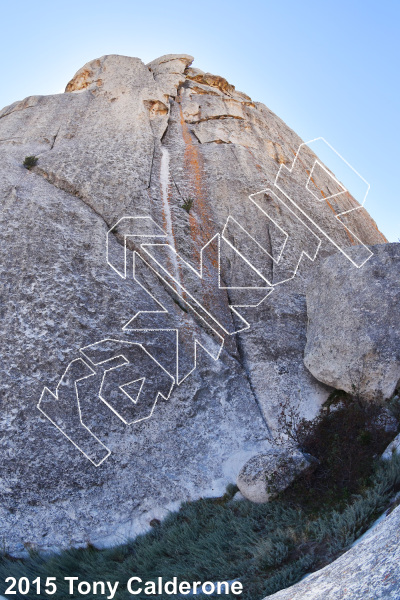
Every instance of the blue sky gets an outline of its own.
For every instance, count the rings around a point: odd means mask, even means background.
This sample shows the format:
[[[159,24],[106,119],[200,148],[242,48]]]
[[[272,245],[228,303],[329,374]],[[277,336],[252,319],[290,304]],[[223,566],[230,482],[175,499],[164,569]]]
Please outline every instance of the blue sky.
[[[203,0],[199,2],[168,1],[87,0],[21,2],[2,2],[0,29],[0,47],[2,59],[0,67],[0,107],[30,95],[59,93],[76,71],[89,60],[110,53],[138,56],[146,62],[166,53],[188,53],[195,57],[194,66],[223,76],[255,100],[264,102],[306,141],[322,135],[370,184],[371,188],[365,205],[389,241],[400,239],[400,205],[398,187],[400,148],[399,114],[400,4],[399,0],[363,1],[274,1],[232,2]]]

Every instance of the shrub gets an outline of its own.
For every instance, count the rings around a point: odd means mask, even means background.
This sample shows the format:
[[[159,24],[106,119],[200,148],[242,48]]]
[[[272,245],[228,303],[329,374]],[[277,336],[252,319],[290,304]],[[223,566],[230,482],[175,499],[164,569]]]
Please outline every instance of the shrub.
[[[194,199],[190,197],[185,199],[183,204],[182,207],[185,211],[189,214],[193,204],[194,200]]]
[[[31,156],[26,156],[24,160],[23,165],[26,169],[30,170],[36,165],[38,161],[38,157],[37,157],[33,155]]]
[[[172,174],[171,173],[171,177],[179,196],[183,202],[184,203],[180,206],[189,214],[194,202],[194,198],[192,197],[187,197],[182,194]]]
[[[327,400],[319,416],[311,422],[298,417],[297,409],[289,405],[289,417],[285,414],[279,417],[286,435],[292,443],[298,445],[300,449],[318,459],[319,463],[314,472],[301,474],[285,494],[294,504],[304,506],[304,504],[318,512],[321,501],[327,504],[336,504],[343,505],[354,494],[365,488],[373,472],[375,456],[381,455],[394,436],[393,431],[386,431],[390,404],[376,404],[359,400],[344,392],[335,391]],[[280,409],[287,412],[286,406],[282,405]]]

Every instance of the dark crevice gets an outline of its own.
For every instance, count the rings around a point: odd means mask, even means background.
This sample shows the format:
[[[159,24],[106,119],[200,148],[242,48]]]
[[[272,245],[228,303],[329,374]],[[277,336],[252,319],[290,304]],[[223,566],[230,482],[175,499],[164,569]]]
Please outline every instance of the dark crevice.
[[[150,169],[149,179],[147,189],[150,189],[152,180],[152,173],[153,169],[156,146],[155,142],[153,142],[153,148],[151,164]]]
[[[171,109],[171,101],[170,99],[169,105],[169,109],[167,123],[164,131],[160,139],[160,144],[162,145],[164,144],[164,140],[168,132],[169,127],[171,123],[172,112]],[[178,95],[179,86],[177,89],[177,93]],[[173,99],[175,98],[174,96]]]
[[[50,148],[51,151],[53,149],[58,135],[61,128],[61,126],[60,126],[57,131],[53,138]]]
[[[153,71],[149,66],[148,69],[152,76],[154,81],[156,81],[155,75]]]
[[[237,116],[231,115],[216,115],[218,116],[213,116],[201,118],[197,120],[186,120],[186,123],[191,124],[195,124],[200,123],[205,121],[216,120],[235,119],[245,121],[244,117]]]
[[[247,364],[240,333],[235,335],[236,339],[236,344],[239,356],[239,362],[246,376],[252,394],[255,402],[259,410],[269,436],[271,440],[273,440],[273,436],[271,428],[265,416],[252,381],[251,375],[248,369]]]
[[[275,261],[272,259],[273,253],[272,241],[271,236],[269,224],[266,226],[267,241],[268,246],[267,247],[270,252],[271,260],[270,258],[271,271],[270,280],[273,286],[274,284],[274,265]]]
[[[228,145],[232,144],[232,142],[228,141],[224,141],[219,139],[215,140],[211,140],[202,142],[198,137],[196,134],[196,132],[192,132],[196,137],[197,141],[201,144],[205,145],[206,144]]]
[[[252,382],[251,374],[248,368],[242,341],[241,334],[237,333],[234,337],[239,358],[238,362],[245,374],[247,380],[255,402],[259,409],[262,418],[267,430],[269,436],[272,441],[273,438],[272,431],[270,426],[264,414],[259,400],[255,389]],[[232,300],[229,287],[224,283],[226,290],[228,301],[231,305]]]

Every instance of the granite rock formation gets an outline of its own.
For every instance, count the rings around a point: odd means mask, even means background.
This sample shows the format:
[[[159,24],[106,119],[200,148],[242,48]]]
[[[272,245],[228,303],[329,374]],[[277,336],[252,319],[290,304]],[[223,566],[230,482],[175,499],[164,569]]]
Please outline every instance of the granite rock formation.
[[[367,213],[347,192],[337,196],[337,183],[323,167],[312,170],[317,156],[306,147],[292,169],[302,140],[265,105],[251,100],[223,78],[192,68],[189,55],[166,55],[146,65],[138,58],[111,55],[92,61],[77,72],[63,94],[29,97],[0,111],[1,283],[1,442],[0,511],[1,535],[11,553],[22,552],[27,544],[45,549],[90,542],[101,545],[119,542],[147,528],[149,521],[188,499],[221,494],[249,458],[270,448],[277,406],[283,397],[300,403],[303,416],[313,417],[332,389],[314,377],[303,363],[307,319],[305,289],[319,259],[350,246],[366,261],[366,245],[386,242]],[[148,418],[154,398],[148,391],[146,409],[138,423],[136,399],[144,379],[134,371],[124,351],[147,357],[154,367],[145,381],[161,392],[152,418]],[[37,164],[27,171],[22,165],[26,156],[37,156]],[[288,196],[298,198],[303,212],[284,200]],[[161,240],[170,246],[145,246],[143,242]],[[71,443],[71,435],[78,435],[81,452]],[[203,279],[197,274],[203,247]],[[123,400],[131,402],[122,419]],[[341,214],[352,235],[335,216]],[[308,218],[317,209],[317,224]],[[280,173],[280,192],[273,185]],[[169,383],[177,382],[170,395]]]

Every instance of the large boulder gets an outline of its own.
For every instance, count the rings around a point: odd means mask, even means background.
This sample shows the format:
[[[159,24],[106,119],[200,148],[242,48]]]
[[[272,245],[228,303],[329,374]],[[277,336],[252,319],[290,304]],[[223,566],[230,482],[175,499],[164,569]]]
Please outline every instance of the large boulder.
[[[271,498],[288,487],[300,473],[309,470],[315,466],[316,462],[313,458],[294,449],[290,450],[283,448],[273,448],[267,452],[261,453],[254,456],[244,465],[239,474],[237,480],[237,485],[242,495],[249,500],[256,503],[261,503],[266,502]]]
[[[372,401],[392,397],[400,378],[400,243],[372,246],[373,257],[358,269],[349,269],[347,260],[341,255],[334,255],[325,260],[316,273],[307,290],[307,342],[304,353],[304,363],[314,377],[326,384]]]

